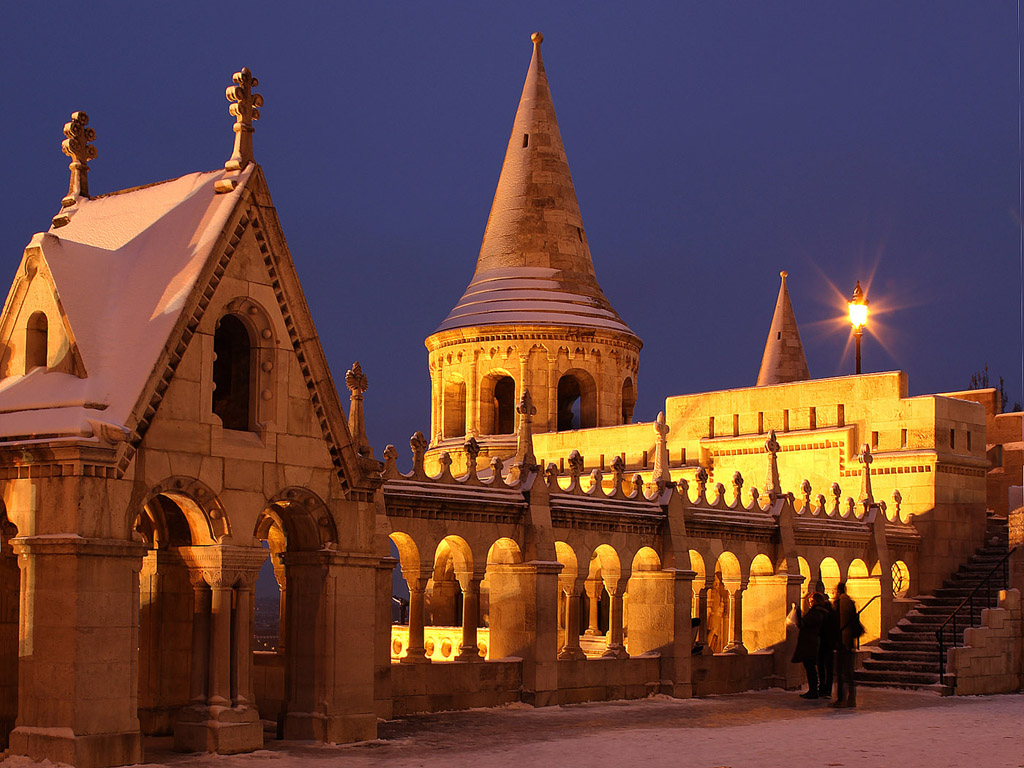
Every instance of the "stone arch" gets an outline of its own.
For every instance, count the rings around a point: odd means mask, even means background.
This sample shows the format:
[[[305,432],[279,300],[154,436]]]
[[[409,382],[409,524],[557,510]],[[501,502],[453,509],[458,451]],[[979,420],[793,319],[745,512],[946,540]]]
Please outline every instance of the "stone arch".
[[[813,591],[811,572],[810,566],[807,560],[801,556],[797,556],[798,573],[804,578],[801,584],[801,594],[805,595]]]
[[[653,548],[646,546],[640,548],[633,557],[626,589],[627,597],[624,607],[625,640],[629,655],[637,655],[661,649],[671,643],[674,633],[675,608],[674,603],[674,579],[671,574],[662,570],[661,558]]]
[[[871,574],[865,560],[858,558],[854,558],[847,569],[846,587],[847,593],[858,607],[862,623],[865,629],[865,634],[860,639],[862,644],[869,644],[878,639],[881,633],[881,581],[877,574]]]
[[[637,398],[636,391],[632,377],[628,376],[622,381],[621,394],[621,424],[631,424],[633,421],[633,414],[635,405]]]
[[[557,431],[564,431],[597,427],[598,422],[597,399],[597,387],[593,376],[586,370],[579,368],[572,368],[562,373],[557,383]]]
[[[767,649],[785,641],[786,631],[788,573],[784,572],[776,573],[771,560],[765,553],[758,553],[752,560],[749,567],[749,576],[747,585],[742,594],[742,608],[743,644],[749,650]]]
[[[338,535],[333,518],[325,502],[316,494],[302,487],[294,486],[283,489],[270,499],[258,517],[254,531],[254,537],[261,540],[266,537],[269,527],[275,524],[279,525],[287,548],[291,551],[313,551],[325,548],[334,548],[338,543]]]
[[[740,562],[732,552],[724,551],[718,557],[715,563],[712,580],[707,592],[708,646],[715,653],[721,653],[732,645],[734,637],[734,619],[733,594],[738,591],[742,576]]]
[[[481,615],[489,628],[489,658],[502,658],[508,656],[522,655],[530,645],[536,629],[527,623],[524,602],[532,592],[529,578],[522,568],[522,553],[518,544],[510,538],[499,538],[488,549],[486,561],[486,574],[481,586]]]
[[[275,332],[268,313],[262,306],[249,297],[236,297],[227,304],[215,325],[213,375],[212,412],[221,419],[224,428],[252,432],[263,419],[263,404],[273,398],[273,389]]]
[[[703,557],[697,550],[690,549],[689,554],[691,569],[696,573],[691,585],[692,589],[692,598],[691,615],[701,618],[702,625],[706,624],[707,618],[701,607],[701,594],[706,592],[707,586],[707,572]],[[702,630],[701,637],[705,636]]]
[[[231,534],[229,518],[218,497],[207,485],[196,479],[183,476],[172,476],[153,486],[140,506],[128,509],[128,529],[130,537],[138,536],[155,548],[170,546],[215,544]],[[173,519],[174,509],[166,506],[167,501],[171,502],[184,519],[188,529],[188,540],[184,541],[184,533]]]
[[[836,586],[841,579],[841,570],[839,565],[835,558],[828,556],[821,561],[818,570],[818,582],[815,586],[815,591],[823,591],[829,599],[833,599],[836,595]]]
[[[515,430],[515,406],[516,384],[514,377],[503,369],[495,369],[481,381],[480,404],[480,427],[483,434],[513,434]]]
[[[455,535],[448,535],[439,542],[435,550],[428,604],[431,617],[430,624],[434,626],[456,626],[462,623],[464,600],[463,582],[473,573],[473,559],[471,549],[465,540]]]
[[[454,376],[443,383],[442,404],[442,438],[452,438],[466,435],[466,395],[467,389],[465,381],[460,377]]]
[[[30,316],[26,325],[25,338],[25,374],[37,367],[46,368],[48,363],[48,319],[46,314],[40,310]]]
[[[560,645],[560,658],[578,658],[582,656],[579,646],[580,628],[585,621],[582,602],[579,598],[579,564],[574,548],[564,541],[555,541],[556,560],[563,566],[558,578],[558,630],[564,634]]]

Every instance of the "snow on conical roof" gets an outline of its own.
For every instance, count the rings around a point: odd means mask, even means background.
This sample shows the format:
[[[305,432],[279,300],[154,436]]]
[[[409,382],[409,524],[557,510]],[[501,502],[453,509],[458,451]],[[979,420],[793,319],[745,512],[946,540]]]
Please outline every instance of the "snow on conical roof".
[[[601,328],[633,335],[609,303],[597,281],[541,56],[542,34],[533,33],[534,50],[482,242],[473,279],[438,331],[471,326],[520,323]]]
[[[758,386],[806,380],[810,378],[809,372],[786,282],[787,272],[782,270],[780,289],[757,381]]]

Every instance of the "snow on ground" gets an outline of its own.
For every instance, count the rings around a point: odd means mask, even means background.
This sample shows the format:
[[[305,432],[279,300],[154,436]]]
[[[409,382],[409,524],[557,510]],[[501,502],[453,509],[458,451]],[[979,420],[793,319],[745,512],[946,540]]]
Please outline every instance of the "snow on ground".
[[[831,709],[823,702],[805,702],[796,693],[777,690],[685,700],[657,697],[639,701],[597,703],[539,709],[516,707],[410,716],[381,724],[378,741],[334,747],[302,742],[268,742],[267,749],[246,756],[187,755],[171,752],[169,739],[147,740],[147,760],[156,765],[178,768],[370,768],[397,766],[432,768],[500,768],[542,766],[601,768],[645,766],[697,768],[783,768],[850,767],[941,768],[956,766],[1024,768],[1024,695],[940,698],[933,693],[861,688],[857,710]],[[38,768],[38,764],[12,758],[0,764],[0,768]]]

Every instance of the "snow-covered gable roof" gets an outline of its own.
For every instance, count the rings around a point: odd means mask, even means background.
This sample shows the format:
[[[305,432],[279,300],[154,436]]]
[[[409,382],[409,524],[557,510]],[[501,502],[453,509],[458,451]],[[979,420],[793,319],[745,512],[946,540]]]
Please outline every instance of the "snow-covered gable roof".
[[[203,268],[235,208],[255,166],[251,165],[243,172],[216,171],[190,174],[173,180],[90,199],[81,199],[68,224],[33,236],[24,258],[40,258],[52,278],[53,288],[75,341],[85,376],[41,368],[0,379],[0,440],[94,434],[91,420],[124,428],[162,353]],[[232,192],[218,193],[214,185],[228,175],[238,183]],[[8,313],[17,310],[10,297],[4,310]]]

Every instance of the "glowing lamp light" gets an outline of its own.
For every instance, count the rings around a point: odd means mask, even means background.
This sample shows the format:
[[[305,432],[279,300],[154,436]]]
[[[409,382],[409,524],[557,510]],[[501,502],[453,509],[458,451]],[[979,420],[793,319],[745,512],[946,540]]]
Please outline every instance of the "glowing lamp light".
[[[854,290],[852,299],[848,304],[849,317],[851,324],[855,329],[859,330],[865,326],[867,322],[868,312],[868,303],[864,298],[863,292],[858,281]]]
[[[861,374],[861,339],[863,335],[863,329],[867,322],[868,314],[868,302],[864,297],[859,281],[857,281],[852,298],[848,303],[849,318],[854,331],[856,350],[856,373]]]

